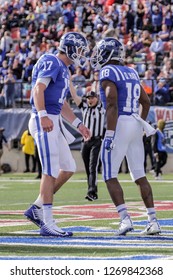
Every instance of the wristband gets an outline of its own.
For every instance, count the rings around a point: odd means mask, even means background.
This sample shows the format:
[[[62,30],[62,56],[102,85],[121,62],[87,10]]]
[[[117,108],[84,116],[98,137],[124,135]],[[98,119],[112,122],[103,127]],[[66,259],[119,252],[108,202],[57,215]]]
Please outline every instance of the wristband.
[[[46,115],[48,115],[46,110],[40,110],[38,113],[39,118],[46,117],[48,116]]]
[[[115,131],[111,130],[106,130],[105,135],[105,137],[114,137],[114,135]]]
[[[79,126],[82,122],[79,118],[75,118],[75,119],[72,123],[72,125],[76,127],[77,129]]]

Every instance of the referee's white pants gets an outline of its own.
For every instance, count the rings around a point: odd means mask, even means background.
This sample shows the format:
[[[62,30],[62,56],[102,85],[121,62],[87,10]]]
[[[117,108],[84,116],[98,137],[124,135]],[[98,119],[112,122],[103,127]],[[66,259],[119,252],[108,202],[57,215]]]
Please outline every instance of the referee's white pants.
[[[76,171],[76,165],[71,153],[69,146],[65,138],[60,129],[59,122],[59,115],[53,115],[49,114],[48,116],[53,122],[54,126],[52,132],[44,132],[40,124],[39,117],[32,113],[29,123],[29,129],[32,136],[35,140],[38,150],[40,160],[42,167],[42,173],[57,178],[60,170],[74,172]]]
[[[140,122],[132,116],[128,116],[122,115],[118,119],[115,136],[114,141],[114,149],[110,151],[104,150],[104,140],[102,146],[101,154],[103,169],[103,176],[104,182],[112,178],[117,178],[120,166],[125,156],[126,156],[131,177],[133,181],[145,176],[144,165],[144,157],[143,134],[143,128]]]

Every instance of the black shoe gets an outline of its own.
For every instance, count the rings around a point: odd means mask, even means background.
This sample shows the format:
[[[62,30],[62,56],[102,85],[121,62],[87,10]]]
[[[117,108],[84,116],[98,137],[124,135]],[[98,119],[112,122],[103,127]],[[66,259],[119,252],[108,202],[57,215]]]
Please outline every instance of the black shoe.
[[[26,169],[23,173],[27,173],[31,171]]]
[[[41,179],[41,175],[39,175],[34,179]]]
[[[91,195],[92,194],[87,194],[85,198],[86,199],[90,201],[93,201],[98,199],[98,195],[97,194]]]

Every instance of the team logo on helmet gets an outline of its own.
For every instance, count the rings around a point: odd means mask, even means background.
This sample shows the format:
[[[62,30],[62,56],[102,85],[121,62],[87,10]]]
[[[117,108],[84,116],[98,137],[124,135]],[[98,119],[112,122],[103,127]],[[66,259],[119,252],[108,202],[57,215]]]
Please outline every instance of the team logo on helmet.
[[[62,36],[61,40],[60,41],[59,50],[65,53],[69,59],[73,61],[73,63],[77,66],[84,67],[87,62],[88,58],[89,58],[88,53],[89,55],[89,49],[87,41],[84,36],[79,33],[75,32],[69,32]]]
[[[110,60],[116,60],[122,62],[123,62],[124,58],[124,48],[120,41],[114,38],[106,37],[108,38],[103,39],[99,42],[97,44],[93,50],[93,52],[91,58],[91,64],[93,68],[99,69]]]

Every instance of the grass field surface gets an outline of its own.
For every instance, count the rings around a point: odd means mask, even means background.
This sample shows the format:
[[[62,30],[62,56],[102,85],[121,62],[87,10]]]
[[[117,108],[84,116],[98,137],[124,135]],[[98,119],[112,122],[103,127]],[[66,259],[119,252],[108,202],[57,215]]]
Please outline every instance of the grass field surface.
[[[160,259],[173,260],[173,174],[165,174],[162,180],[156,182],[150,173],[147,176],[152,186],[157,216],[161,226],[162,232],[159,236],[141,236],[140,232],[145,228],[147,219],[145,208],[141,200],[139,191],[135,184],[131,181],[129,174],[120,174],[119,179],[123,187],[127,206],[134,224],[134,231],[124,236],[118,237],[114,235],[115,230],[118,229],[119,219],[115,208],[110,198],[104,182],[102,180],[101,175],[99,175],[98,192],[99,200],[92,202],[85,200],[85,196],[87,190],[86,175],[82,173],[75,174],[67,184],[55,195],[53,212],[59,226],[67,230],[73,231],[73,237],[67,238],[47,238],[39,236],[39,229],[24,217],[23,213],[37,197],[39,190],[39,180],[35,180],[36,174],[4,174],[0,176],[0,259],[53,259],[96,259],[139,260]]]

